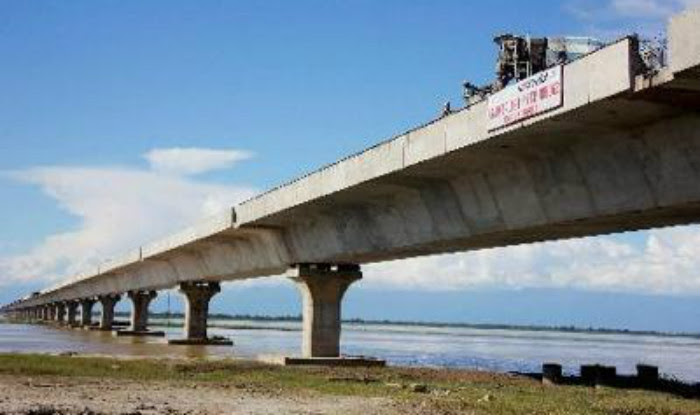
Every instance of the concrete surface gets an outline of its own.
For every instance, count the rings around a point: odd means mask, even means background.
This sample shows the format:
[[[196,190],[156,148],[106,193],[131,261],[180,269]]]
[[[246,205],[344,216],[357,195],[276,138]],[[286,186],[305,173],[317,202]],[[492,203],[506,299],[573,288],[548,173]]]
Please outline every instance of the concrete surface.
[[[184,326],[184,331],[185,339],[192,341],[199,341],[206,342],[208,338],[207,333],[207,323],[208,319],[209,303],[212,297],[221,291],[220,284],[215,282],[191,282],[189,283],[182,283],[180,287],[180,292],[184,295],[186,306]]]
[[[103,331],[111,331],[113,327],[114,323],[114,309],[116,305],[120,300],[121,296],[117,294],[110,295],[104,295],[98,296],[98,300],[101,305],[101,309],[99,329]]]
[[[128,329],[123,329],[113,330],[112,332],[115,337],[164,337],[166,332],[161,331],[139,330],[133,330],[130,328]]]
[[[129,333],[144,333],[148,331],[148,319],[149,315],[148,310],[151,301],[157,297],[157,293],[154,291],[128,291],[128,297],[131,301],[132,305]]]
[[[324,357],[314,358],[273,356],[267,357],[263,356],[258,359],[265,363],[282,365],[287,366],[330,366],[353,367],[382,367],[386,365],[385,360],[362,357],[346,356],[331,358],[322,358]]]
[[[81,311],[80,320],[80,325],[84,327],[90,327],[92,324],[92,312],[94,304],[97,301],[93,299],[81,299],[80,302]]]
[[[354,282],[362,278],[362,274],[357,266],[339,266],[336,270],[324,266],[304,265],[297,266],[290,270],[289,276],[297,285],[301,294],[303,304],[302,309],[303,327],[302,340],[302,358],[336,358],[340,356],[341,315],[341,305],[342,299],[348,287]]]
[[[232,340],[224,338],[184,338],[182,339],[169,339],[168,344],[172,345],[195,346],[231,346],[235,344]]]

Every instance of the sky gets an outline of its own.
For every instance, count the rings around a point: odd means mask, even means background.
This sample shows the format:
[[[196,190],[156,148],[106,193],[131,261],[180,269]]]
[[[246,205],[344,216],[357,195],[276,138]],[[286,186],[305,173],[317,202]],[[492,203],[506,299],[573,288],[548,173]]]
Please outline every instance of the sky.
[[[503,31],[535,35],[586,35],[608,40],[633,32],[652,37],[663,31],[668,16],[698,2],[691,0],[577,0],[524,2],[410,1],[126,1],[0,1],[0,279],[0,304],[56,283],[96,263],[173,232],[240,201],[436,117],[445,101],[459,102],[463,80],[481,83],[491,81],[496,53],[491,37]],[[566,325],[700,332],[700,227],[690,226],[404,260],[364,266],[364,279],[349,290],[344,305],[345,317],[458,322]],[[224,283],[224,290],[212,302],[212,312],[263,314],[299,314],[301,304],[294,285],[282,277]],[[165,291],[152,309],[182,309],[181,297],[174,291]]]

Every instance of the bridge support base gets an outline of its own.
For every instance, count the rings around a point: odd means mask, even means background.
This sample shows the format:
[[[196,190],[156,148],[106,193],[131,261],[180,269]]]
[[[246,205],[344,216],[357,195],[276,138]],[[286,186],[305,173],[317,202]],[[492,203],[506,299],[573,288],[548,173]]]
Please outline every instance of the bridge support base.
[[[229,346],[233,344],[233,341],[223,338],[209,338],[207,332],[207,323],[210,299],[221,291],[219,282],[187,282],[180,285],[180,291],[184,296],[186,300],[186,308],[184,334],[186,338],[169,340],[168,344],[177,345],[214,345]]]
[[[131,291],[127,294],[132,303],[132,310],[129,329],[123,330],[115,331],[115,335],[122,336],[163,336],[166,334],[161,331],[148,331],[148,308],[151,301],[156,298],[157,294],[155,291]]]
[[[121,297],[120,295],[107,295],[98,297],[98,301],[100,302],[102,308],[98,330],[105,331],[111,331],[113,327],[114,323],[114,309],[116,304],[120,301]]]
[[[48,322],[52,322],[56,320],[56,317],[57,309],[55,305],[48,305],[47,308],[47,320]]]
[[[387,364],[384,360],[364,357],[360,356],[342,356],[344,357],[328,358],[321,357],[317,358],[291,357],[262,357],[260,360],[266,363],[275,364],[286,366],[320,366],[343,367],[383,367]]]
[[[66,311],[65,304],[60,303],[56,305],[55,321],[59,324],[64,324],[65,322],[65,317]]]
[[[67,319],[66,323],[68,327],[77,327],[78,325],[76,317],[77,315],[78,302],[74,301],[67,301],[66,303]]]
[[[211,337],[204,339],[172,339],[168,340],[168,344],[173,345],[196,346],[231,346],[235,343],[231,340],[226,338]]]
[[[298,286],[303,302],[303,330],[302,355],[303,359],[322,358],[340,358],[341,306],[342,299],[348,287],[354,282],[362,278],[362,274],[358,265],[301,264],[289,270],[288,275]],[[316,362],[328,361],[333,360],[325,359]]]
[[[160,331],[150,331],[148,330],[140,331],[128,329],[126,330],[115,330],[112,332],[114,336],[120,337],[124,336],[137,337],[164,337],[166,332]]]
[[[86,329],[92,326],[92,314],[93,308],[95,301],[94,299],[81,299],[80,302],[81,311],[80,318],[80,326],[85,329]]]

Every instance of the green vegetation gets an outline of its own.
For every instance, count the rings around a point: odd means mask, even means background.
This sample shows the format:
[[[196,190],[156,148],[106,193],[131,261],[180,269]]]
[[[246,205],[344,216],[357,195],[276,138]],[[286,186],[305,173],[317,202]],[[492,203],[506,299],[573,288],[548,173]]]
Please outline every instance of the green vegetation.
[[[452,414],[472,413],[477,414],[694,414],[700,413],[700,401],[684,398],[666,393],[630,389],[596,388],[581,386],[544,386],[537,380],[521,376],[452,370],[393,368],[312,368],[270,366],[259,363],[229,360],[214,361],[150,360],[124,360],[103,358],[10,354],[0,355],[0,375],[99,378],[112,378],[142,382],[146,385],[152,382],[168,382],[231,387],[253,392],[270,392],[276,394],[320,394],[391,397],[406,412]]]

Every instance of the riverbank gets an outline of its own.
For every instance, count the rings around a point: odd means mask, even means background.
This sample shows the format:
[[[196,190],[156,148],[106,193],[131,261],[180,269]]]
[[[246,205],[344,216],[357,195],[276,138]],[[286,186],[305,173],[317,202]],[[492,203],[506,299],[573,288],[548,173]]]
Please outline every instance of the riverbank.
[[[1,354],[0,359],[0,414],[192,414],[272,414],[282,413],[305,414],[465,414],[565,414],[576,413],[599,414],[640,414],[644,413],[687,414],[700,412],[700,401],[665,393],[630,389],[598,388],[571,385],[545,386],[535,379],[524,376],[467,371],[408,368],[296,368],[273,366],[248,361],[228,360],[118,359],[98,357]]]

